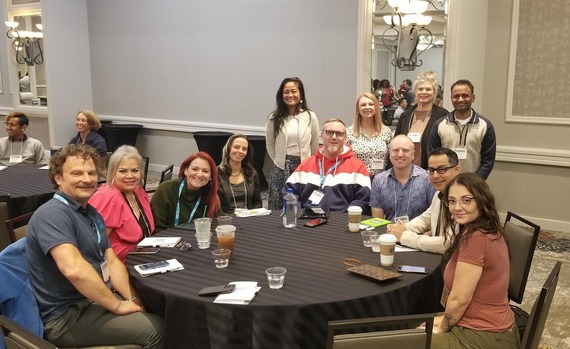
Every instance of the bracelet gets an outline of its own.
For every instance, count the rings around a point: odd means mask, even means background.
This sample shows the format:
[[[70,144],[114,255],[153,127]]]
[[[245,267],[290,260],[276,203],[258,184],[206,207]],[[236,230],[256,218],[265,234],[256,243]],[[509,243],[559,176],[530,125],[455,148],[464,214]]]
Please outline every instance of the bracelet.
[[[133,296],[131,297],[125,300],[130,301],[131,301],[131,302],[137,299],[137,296]]]

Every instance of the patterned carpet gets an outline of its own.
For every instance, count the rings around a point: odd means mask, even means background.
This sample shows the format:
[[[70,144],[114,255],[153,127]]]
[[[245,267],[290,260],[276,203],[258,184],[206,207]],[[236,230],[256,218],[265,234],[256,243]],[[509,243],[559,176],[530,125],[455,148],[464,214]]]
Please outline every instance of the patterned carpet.
[[[528,312],[532,311],[532,306],[543,284],[556,261],[562,261],[563,264],[561,270],[557,288],[549,313],[540,345],[541,349],[570,349],[570,302],[568,301],[570,294],[569,290],[570,284],[570,234],[563,232],[556,232],[542,231],[539,236],[524,296],[523,302],[521,308]]]

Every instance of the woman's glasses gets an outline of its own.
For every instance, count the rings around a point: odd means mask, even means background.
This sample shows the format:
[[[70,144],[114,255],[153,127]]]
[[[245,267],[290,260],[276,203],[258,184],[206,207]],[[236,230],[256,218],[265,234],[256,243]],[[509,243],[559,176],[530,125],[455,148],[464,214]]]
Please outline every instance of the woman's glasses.
[[[191,244],[187,242],[183,241],[181,241],[175,246],[178,248],[182,251],[189,251],[191,248]]]
[[[475,199],[475,197],[471,196],[472,197],[466,196],[464,198],[463,196],[460,200],[452,199],[448,199],[444,200],[445,205],[451,208],[454,208],[459,202],[462,207],[466,207],[469,206],[473,199]]]

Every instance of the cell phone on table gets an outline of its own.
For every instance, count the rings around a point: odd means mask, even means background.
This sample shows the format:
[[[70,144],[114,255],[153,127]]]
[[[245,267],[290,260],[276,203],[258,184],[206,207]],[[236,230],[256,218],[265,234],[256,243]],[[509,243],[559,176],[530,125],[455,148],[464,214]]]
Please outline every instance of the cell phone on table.
[[[305,223],[304,226],[310,227],[314,227],[327,223],[327,219],[325,218],[315,218]]]
[[[159,252],[160,251],[160,247],[138,247],[133,251],[129,251],[128,254],[155,254]]]
[[[427,267],[418,266],[402,265],[400,267],[399,265],[398,271],[402,272],[411,273],[418,273],[427,274],[429,270]]]
[[[233,291],[236,285],[230,284],[226,285],[222,285],[207,287],[204,288],[199,291],[199,296],[216,296],[220,294],[227,293],[229,293]]]

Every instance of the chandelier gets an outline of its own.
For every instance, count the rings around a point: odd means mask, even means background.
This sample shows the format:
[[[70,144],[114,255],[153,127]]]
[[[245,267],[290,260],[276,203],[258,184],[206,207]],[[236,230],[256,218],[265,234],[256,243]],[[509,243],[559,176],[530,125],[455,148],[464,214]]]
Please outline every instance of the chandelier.
[[[40,40],[43,38],[42,27],[41,23],[36,25],[40,32],[26,31],[20,31],[16,30],[19,24],[18,22],[12,22],[8,21],[4,23],[9,28],[6,34],[8,38],[12,40],[12,47],[15,52],[17,64],[26,64],[31,67],[35,64],[39,65],[43,63],[43,53]]]

